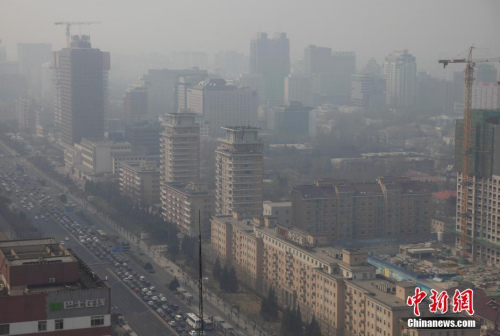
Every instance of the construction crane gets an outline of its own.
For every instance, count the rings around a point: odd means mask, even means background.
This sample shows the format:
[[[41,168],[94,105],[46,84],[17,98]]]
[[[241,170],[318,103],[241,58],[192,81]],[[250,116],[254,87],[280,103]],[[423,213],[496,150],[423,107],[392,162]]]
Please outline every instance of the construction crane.
[[[67,45],[68,49],[70,47],[71,29],[70,27],[73,25],[80,25],[78,26],[85,25],[98,24],[101,22],[56,22],[53,24],[58,25],[66,25],[66,33]]]
[[[463,263],[467,263],[467,230],[468,220],[473,215],[467,211],[469,188],[473,182],[473,176],[469,175],[470,156],[474,151],[471,140],[471,129],[472,89],[474,78],[474,68],[477,63],[489,63],[500,62],[500,58],[482,59],[472,59],[474,46],[470,46],[467,59],[457,59],[439,60],[445,69],[448,64],[455,63],[466,63],[464,83],[465,82],[464,114],[463,129],[464,138],[462,146],[462,181],[460,186],[461,196],[460,213],[461,238],[459,247],[461,254],[459,262]]]

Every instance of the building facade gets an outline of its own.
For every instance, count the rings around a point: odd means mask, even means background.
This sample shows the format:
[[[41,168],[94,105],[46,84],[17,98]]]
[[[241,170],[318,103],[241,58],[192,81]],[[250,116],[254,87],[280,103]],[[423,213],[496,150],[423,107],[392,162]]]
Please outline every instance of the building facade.
[[[406,50],[395,50],[391,55],[387,56],[383,65],[383,72],[386,82],[386,106],[393,108],[413,107],[416,103],[417,79],[417,66],[415,57]]]
[[[135,151],[140,151],[145,153],[149,155],[160,155],[160,135],[162,128],[159,123],[144,123],[137,123],[126,126],[124,134],[125,140],[130,143]]]
[[[263,201],[263,216],[274,217],[277,219],[277,224],[283,226],[291,226],[292,220],[291,221],[292,207],[292,203],[287,201],[283,202],[279,202]]]
[[[49,62],[52,56],[52,48],[51,44],[41,43],[17,43],[17,55],[19,67],[19,73],[26,77],[27,81],[28,95],[36,100],[41,101],[42,95],[42,64]]]
[[[313,185],[303,185],[294,187],[291,194],[292,208],[292,225],[310,234],[327,236],[330,241],[354,241],[375,238],[383,238],[407,236],[426,236],[430,234],[431,211],[431,189],[427,183],[412,181],[407,178],[379,178],[377,182],[369,183],[352,183],[348,181],[327,179],[319,180]]]
[[[283,104],[284,92],[284,79],[290,72],[290,51],[289,40],[286,33],[277,33],[270,39],[266,33],[257,33],[250,43],[250,57],[249,74],[260,74],[264,79],[264,101],[279,105]]]
[[[123,97],[123,103],[124,121],[128,124],[143,122],[154,122],[153,117],[149,115],[148,100],[148,92],[146,88],[141,86],[135,86],[127,89]]]
[[[15,103],[15,108],[17,123],[19,131],[29,133],[35,133],[36,129],[36,112],[41,108],[34,99],[19,98]]]
[[[310,115],[312,108],[304,105],[299,102],[292,102],[285,106],[279,106],[274,108],[274,127],[276,136],[288,143],[300,143],[309,137],[309,125]]]
[[[166,184],[165,189],[165,196],[163,200],[163,216],[166,221],[175,224],[183,234],[196,238],[199,234],[199,228],[200,226],[202,235],[205,239],[210,237],[210,218],[215,212],[215,197],[213,191],[208,190],[204,185],[193,183],[184,184],[186,183],[171,182]]]
[[[129,197],[134,203],[145,207],[160,203],[160,172],[157,161],[145,161],[141,162],[126,162],[121,164],[119,174],[120,193],[125,196]]]
[[[75,254],[51,238],[29,240],[5,241],[0,242],[0,263],[1,267],[0,284],[0,305],[6,309],[0,309],[0,329],[3,335],[33,335],[42,333],[46,335],[84,336],[100,336],[111,335],[111,289]]]
[[[258,128],[250,127],[222,127],[226,132],[226,136],[219,139],[219,145],[216,151],[216,189],[215,193],[216,203],[216,209],[215,213],[221,215],[230,215],[233,211],[237,211],[246,217],[259,216],[262,214],[263,168],[263,143],[258,137]]]
[[[220,127],[227,126],[256,126],[258,113],[258,99],[256,91],[246,87],[237,87],[233,85],[228,85],[224,79],[209,79],[187,88],[186,93],[186,106],[189,111],[203,116],[204,120],[208,123],[210,135],[214,137],[221,136],[224,132]]]
[[[57,70],[59,85],[62,140],[67,145],[71,146],[84,138],[100,138],[104,136],[105,113],[107,102],[107,93],[108,71],[110,67],[110,54],[91,47],[89,36],[73,36],[71,46],[55,53],[54,66]]]
[[[303,74],[291,74],[285,78],[285,85],[284,89],[285,93],[284,100],[285,106],[293,102],[299,102],[305,106],[314,106],[313,78],[309,75]]]

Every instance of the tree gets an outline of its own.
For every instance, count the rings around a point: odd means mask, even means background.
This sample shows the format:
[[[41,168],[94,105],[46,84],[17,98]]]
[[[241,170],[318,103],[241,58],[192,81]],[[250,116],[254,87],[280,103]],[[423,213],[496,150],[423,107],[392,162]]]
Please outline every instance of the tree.
[[[271,286],[268,293],[268,297],[263,299],[261,302],[261,309],[260,313],[263,318],[267,321],[271,322],[279,320],[278,319],[278,305],[274,289]]]
[[[310,336],[321,336],[321,329],[319,324],[316,320],[314,314],[311,321],[306,327],[305,330],[305,335]]]
[[[177,277],[174,277],[174,280],[173,278],[169,285],[169,289],[172,291],[178,290],[177,289],[180,285],[178,280]]]
[[[151,263],[147,262],[146,264],[145,262],[144,268],[149,271],[149,270],[153,270],[153,267]]]
[[[227,267],[228,266],[224,266],[221,277],[219,282],[220,284],[220,289],[227,292],[228,290],[227,291],[229,280],[229,273]]]
[[[291,327],[292,319],[293,318],[291,310],[287,307],[283,314],[283,317],[281,323],[279,334],[281,336],[289,336],[291,331]]]
[[[227,293],[228,292],[233,293],[238,291],[238,281],[236,273],[236,271],[233,266],[231,268],[228,273],[228,280],[226,288]]]
[[[302,319],[300,306],[298,306],[294,313],[294,317],[292,321],[292,335],[298,336],[302,336],[303,334],[303,323]]]
[[[168,248],[167,250],[169,255],[174,262],[176,258],[179,253],[179,240],[177,236],[177,232],[176,231],[172,231],[169,235],[168,240]]]
[[[213,275],[214,279],[220,282],[222,277],[222,267],[219,258],[217,258],[214,264],[213,269]]]

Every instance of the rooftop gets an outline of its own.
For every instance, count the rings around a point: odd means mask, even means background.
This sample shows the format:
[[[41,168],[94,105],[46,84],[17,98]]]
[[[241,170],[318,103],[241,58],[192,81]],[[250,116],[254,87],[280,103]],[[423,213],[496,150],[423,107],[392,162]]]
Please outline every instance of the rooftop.
[[[67,249],[52,238],[43,238],[45,239],[21,240],[13,240],[0,242],[0,254],[1,258],[6,260],[9,266],[15,266],[41,263],[70,262],[75,262],[76,260],[73,255],[71,255]]]
[[[406,302],[396,298],[396,283],[384,279],[366,280],[352,280],[348,279],[346,282],[350,283],[360,289],[366,293],[372,298],[377,301],[383,304],[392,308],[399,309],[413,309],[408,306]]]

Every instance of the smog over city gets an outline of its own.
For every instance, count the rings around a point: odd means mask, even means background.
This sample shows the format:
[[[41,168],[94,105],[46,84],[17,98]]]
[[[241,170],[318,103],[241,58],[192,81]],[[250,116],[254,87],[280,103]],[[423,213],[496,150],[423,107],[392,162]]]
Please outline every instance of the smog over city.
[[[138,336],[494,336],[500,333],[499,301],[500,289],[500,47],[499,0],[381,0],[159,1],[5,0],[0,2],[0,335]]]

